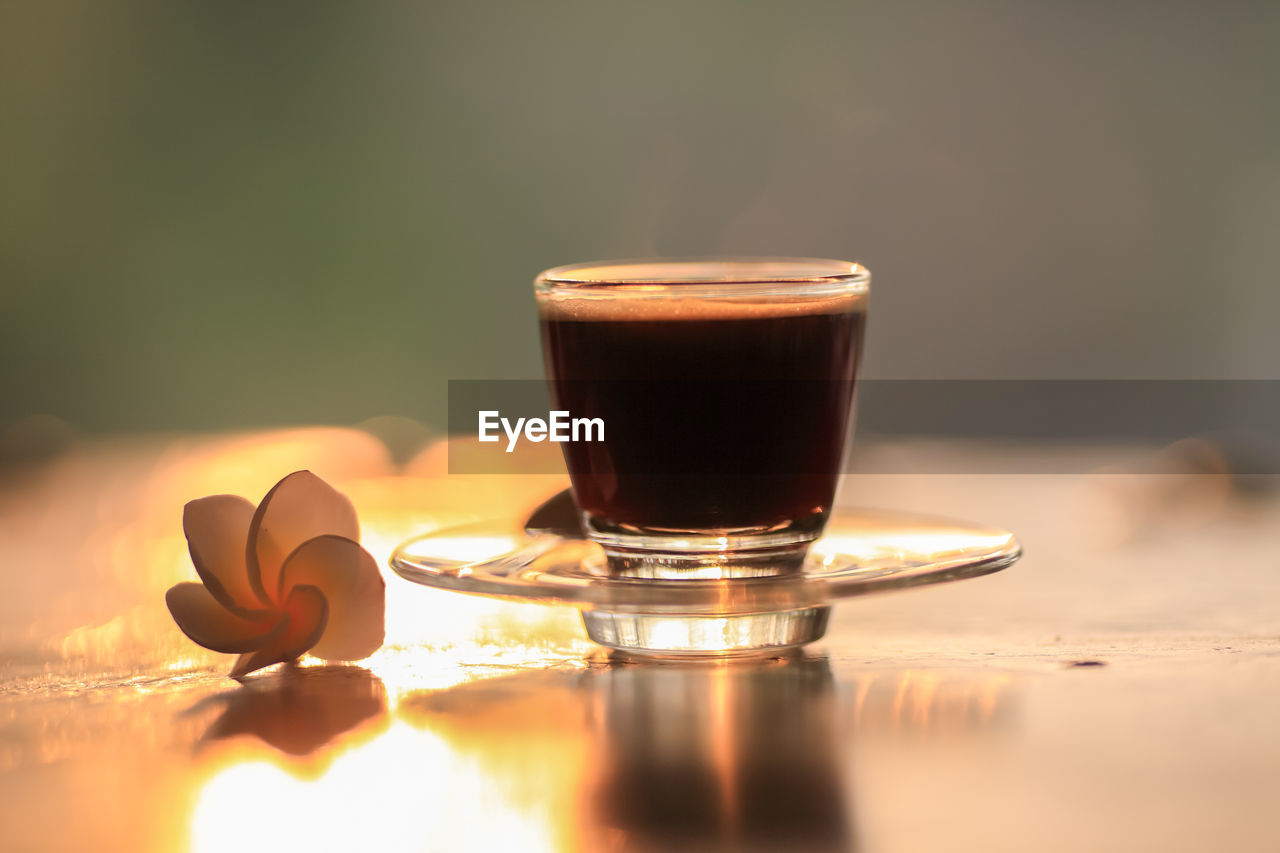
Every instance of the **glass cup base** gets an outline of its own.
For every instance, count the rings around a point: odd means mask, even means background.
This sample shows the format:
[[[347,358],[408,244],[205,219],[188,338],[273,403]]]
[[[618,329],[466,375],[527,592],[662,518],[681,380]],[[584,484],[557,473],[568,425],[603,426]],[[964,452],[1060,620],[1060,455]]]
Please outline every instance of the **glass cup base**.
[[[602,547],[606,574],[626,578],[677,580],[707,580],[764,577],[792,574],[800,571],[810,545],[817,537],[818,531],[728,532],[722,534],[651,532],[621,532],[603,529],[588,518],[586,522],[588,537]]]
[[[582,618],[589,638],[596,643],[616,651],[638,656],[679,658],[769,656],[815,641],[825,633],[831,608],[827,605],[777,612],[721,616],[668,613],[631,613],[590,610],[583,611]]]
[[[708,540],[631,537],[624,543],[614,536],[604,540],[594,536],[590,538],[603,549],[604,573],[619,578],[633,578],[651,580],[724,580],[736,578],[770,578],[774,576],[796,574],[804,564],[804,559],[809,550],[809,538],[797,543],[787,539],[778,542],[757,544],[753,547],[743,547],[732,539],[714,538]],[[703,544],[703,548],[688,546]]]

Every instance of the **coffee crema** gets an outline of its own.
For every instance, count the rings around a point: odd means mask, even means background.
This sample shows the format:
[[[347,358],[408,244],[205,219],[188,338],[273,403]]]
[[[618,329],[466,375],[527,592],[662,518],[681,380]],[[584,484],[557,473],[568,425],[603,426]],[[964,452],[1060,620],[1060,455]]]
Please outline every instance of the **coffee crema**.
[[[615,292],[556,294],[547,296],[540,304],[541,318],[570,321],[679,321],[760,319],[831,313],[842,313],[865,310],[866,293],[821,294],[801,299],[791,299],[751,297],[711,299],[679,295],[679,286],[661,286],[661,292],[638,292],[620,296]]]

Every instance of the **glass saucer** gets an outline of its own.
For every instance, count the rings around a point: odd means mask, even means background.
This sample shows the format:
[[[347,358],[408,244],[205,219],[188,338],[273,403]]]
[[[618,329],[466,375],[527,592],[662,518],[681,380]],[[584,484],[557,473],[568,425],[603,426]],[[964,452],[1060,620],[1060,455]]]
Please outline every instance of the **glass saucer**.
[[[390,558],[390,567],[401,577],[430,587],[524,601],[580,606],[588,635],[595,643],[634,655],[683,657],[770,654],[817,640],[824,634],[832,603],[840,599],[979,576],[1005,569],[1019,558],[1022,549],[1008,531],[956,521],[885,510],[849,510],[834,514],[799,571],[757,577],[635,578],[608,574],[602,549],[572,529],[499,519],[440,529],[402,544]]]

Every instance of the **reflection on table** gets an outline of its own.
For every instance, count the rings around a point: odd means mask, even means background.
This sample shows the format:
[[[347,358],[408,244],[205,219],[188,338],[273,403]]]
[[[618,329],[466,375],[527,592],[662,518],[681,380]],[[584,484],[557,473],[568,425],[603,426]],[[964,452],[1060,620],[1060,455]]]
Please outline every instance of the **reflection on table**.
[[[824,643],[796,657],[725,665],[647,664],[611,659],[585,641],[573,610],[520,606],[423,589],[388,574],[387,646],[359,666],[276,667],[240,686],[224,677],[230,662],[187,643],[164,612],[163,590],[192,575],[181,537],[180,508],[190,497],[223,492],[258,498],[284,472],[309,466],[347,492],[360,510],[363,542],[382,561],[398,542],[428,527],[527,510],[563,486],[562,477],[449,477],[440,444],[394,465],[379,442],[361,431],[316,429],[233,437],[76,444],[44,460],[6,469],[0,493],[0,780],[0,837],[6,850],[811,850],[1271,850],[1280,828],[1271,806],[1280,792],[1280,739],[1272,717],[1280,691],[1280,578],[1274,558],[1280,515],[1274,492],[1237,496],[1219,476],[1151,474],[1124,468],[1127,450],[1064,446],[1053,452],[1097,461],[1097,474],[965,475],[976,448],[941,444],[899,451],[935,454],[940,474],[852,476],[843,500],[984,521],[1016,530],[1028,550],[1025,561],[1002,575],[840,605]]]

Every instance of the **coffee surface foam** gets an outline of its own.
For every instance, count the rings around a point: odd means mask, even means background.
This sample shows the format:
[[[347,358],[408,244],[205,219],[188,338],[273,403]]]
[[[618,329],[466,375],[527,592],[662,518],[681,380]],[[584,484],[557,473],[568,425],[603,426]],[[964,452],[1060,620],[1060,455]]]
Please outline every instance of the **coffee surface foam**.
[[[865,291],[787,298],[747,297],[732,298],[684,297],[657,297],[650,295],[624,296],[607,296],[584,294],[548,294],[539,296],[539,310],[543,319],[561,321],[701,321],[763,319],[841,313],[864,310],[866,299]]]

